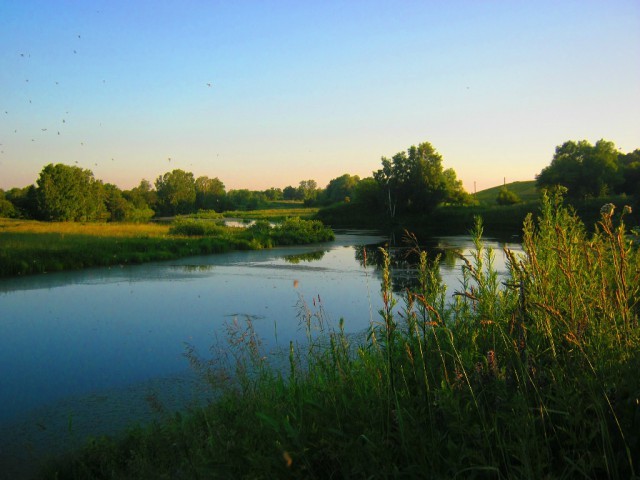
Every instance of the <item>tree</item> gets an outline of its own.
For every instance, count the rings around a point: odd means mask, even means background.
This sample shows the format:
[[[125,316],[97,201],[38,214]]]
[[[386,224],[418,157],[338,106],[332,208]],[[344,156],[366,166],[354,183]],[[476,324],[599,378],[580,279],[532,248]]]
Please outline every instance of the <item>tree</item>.
[[[155,185],[158,198],[158,205],[160,213],[164,215],[168,215],[183,214],[193,212],[195,208],[196,196],[196,188],[193,173],[184,171],[179,168],[158,177],[155,182]]]
[[[211,179],[206,176],[202,176],[197,178],[195,182],[196,196],[196,209],[209,210],[214,210],[218,212],[222,211],[224,205],[225,193],[225,185],[217,177],[212,179]]]
[[[129,201],[125,199],[118,187],[108,183],[104,185],[105,200],[105,204],[109,217],[109,221],[125,221],[130,216],[130,212],[135,208]]]
[[[599,197],[615,191],[622,182],[622,176],[618,164],[618,153],[613,142],[599,140],[595,145],[591,145],[587,140],[577,141],[568,141],[557,147],[550,165],[544,168],[536,178],[537,188],[549,188],[559,184],[567,188],[567,196],[574,198]]]
[[[318,190],[316,180],[306,180],[300,181],[298,189],[298,198],[305,201],[311,201],[315,200],[319,192]]]
[[[445,175],[442,164],[442,157],[429,142],[424,142],[417,146],[412,146],[405,152],[399,152],[390,159],[382,157],[382,168],[372,174],[379,185],[389,216],[393,218],[397,213],[414,212],[430,212],[438,205],[449,198],[455,198],[459,193],[464,191],[461,184],[457,180],[454,171],[449,169]]]
[[[341,175],[343,176],[332,179],[320,196],[322,203],[328,204],[345,201],[347,199],[351,200],[353,198],[357,185],[360,181],[359,175],[352,176],[348,174]]]
[[[246,210],[255,210],[262,207],[265,203],[264,195],[262,192],[252,191],[245,189],[241,189],[237,190],[232,190],[228,192],[226,199],[228,209],[248,211]]]
[[[283,190],[279,188],[277,188],[271,187],[263,192],[266,199],[270,200],[271,201],[282,200],[283,198]]]
[[[353,202],[362,205],[368,210],[375,211],[381,208],[380,202],[381,194],[379,185],[373,177],[366,177],[358,182],[354,190],[353,197]]]
[[[16,210],[16,216],[27,218],[38,218],[38,208],[37,193],[35,185],[31,185],[23,188],[13,188],[5,192],[5,198],[12,203]]]
[[[298,189],[292,186],[288,186],[283,189],[283,199],[286,200],[302,200],[302,198],[300,198],[300,193]]]
[[[147,179],[142,179],[139,185],[130,190],[123,192],[123,196],[130,202],[133,204],[136,209],[143,209],[154,208],[157,203],[157,195],[156,191],[152,189],[151,183]]]
[[[496,199],[496,202],[500,205],[511,205],[516,204],[521,202],[520,197],[514,192],[509,190],[505,187],[502,187],[500,190]]]
[[[106,212],[104,201],[104,195],[102,183],[94,179],[93,174],[90,170],[84,170],[78,167],[61,164],[49,164],[43,168],[38,179],[36,192],[38,205],[38,214],[41,219],[52,221],[91,221],[103,219]]]
[[[15,217],[17,213],[16,209],[10,201],[6,199],[4,191],[0,188],[0,217],[9,217],[7,218]]]
[[[464,188],[461,180],[457,179],[456,171],[450,168],[443,171],[443,177],[444,187],[446,195],[444,202],[456,205],[468,205],[473,203],[473,198]]]
[[[622,181],[618,189],[618,193],[627,193],[625,194],[640,196],[640,148],[633,151],[633,152],[619,155],[618,159],[621,170]]]

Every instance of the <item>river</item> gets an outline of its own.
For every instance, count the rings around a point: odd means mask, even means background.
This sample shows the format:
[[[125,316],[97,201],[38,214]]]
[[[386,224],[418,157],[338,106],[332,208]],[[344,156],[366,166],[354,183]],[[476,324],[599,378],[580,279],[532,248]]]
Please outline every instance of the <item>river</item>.
[[[379,270],[358,260],[355,252],[363,245],[376,245],[386,240],[373,232],[338,231],[334,242],[314,245],[194,257],[135,266],[93,269],[0,280],[0,473],[0,479],[27,475],[44,456],[56,454],[80,444],[89,436],[120,431],[133,422],[144,422],[199,402],[207,396],[202,383],[190,369],[185,353],[188,344],[205,357],[210,347],[225,337],[225,324],[250,318],[257,333],[264,341],[265,351],[288,346],[290,340],[301,342],[306,338],[298,320],[303,305],[321,304],[326,318],[335,323],[343,317],[347,333],[361,332],[376,320],[381,303]],[[444,237],[431,240],[429,248],[468,254],[473,245],[469,237]],[[440,271],[451,292],[457,287],[462,260],[446,255]],[[504,243],[486,239],[486,245],[496,249],[496,269],[505,272]],[[509,247],[519,251],[517,242]]]

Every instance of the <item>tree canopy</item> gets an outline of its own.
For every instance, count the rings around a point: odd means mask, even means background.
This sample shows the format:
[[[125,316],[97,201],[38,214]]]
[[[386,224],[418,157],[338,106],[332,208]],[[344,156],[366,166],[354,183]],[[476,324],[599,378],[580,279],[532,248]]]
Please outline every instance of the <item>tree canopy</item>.
[[[461,183],[452,169],[444,170],[442,163],[442,157],[428,141],[411,147],[405,152],[396,153],[391,159],[382,156],[382,168],[374,172],[373,176],[379,187],[389,216],[394,217],[397,213],[416,212],[428,213],[440,204],[446,201],[458,202],[465,198],[465,193]]]
[[[619,167],[618,158],[618,152],[613,142],[600,140],[594,145],[585,140],[579,141],[568,141],[557,147],[550,165],[544,168],[536,178],[537,188],[547,188],[559,185],[566,187],[568,191],[567,195],[573,198],[598,197],[617,191],[619,186],[623,183],[622,171]]]
[[[37,200],[38,216],[43,219],[53,221],[91,221],[103,218],[106,214],[106,209],[104,201],[102,183],[94,179],[93,172],[74,166],[69,166],[62,164],[49,164],[43,168],[37,181],[36,196]]]
[[[345,201],[350,201],[354,196],[355,191],[360,179],[357,175],[352,176],[352,175],[345,173],[342,176],[332,179],[320,195],[320,199],[322,203],[327,204]]]
[[[200,176],[195,180],[196,200],[196,210],[214,210],[218,212],[222,211],[224,205],[225,193],[225,185],[217,177],[212,179],[206,176]]]
[[[196,203],[196,184],[193,173],[184,171],[179,168],[158,177],[155,182],[155,185],[158,198],[158,205],[160,213],[166,215],[184,214],[193,211]]]

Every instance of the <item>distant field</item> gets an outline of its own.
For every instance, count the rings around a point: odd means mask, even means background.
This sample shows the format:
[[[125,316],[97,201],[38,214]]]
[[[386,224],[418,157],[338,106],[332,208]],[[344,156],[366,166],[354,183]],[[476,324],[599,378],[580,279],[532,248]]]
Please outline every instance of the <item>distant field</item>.
[[[62,239],[66,235],[81,235],[101,237],[161,237],[167,234],[169,230],[169,226],[155,223],[141,223],[136,224],[122,223],[93,223],[71,222],[44,222],[32,220],[24,220],[0,218],[0,233],[44,234],[42,233],[60,235]]]
[[[523,202],[534,201],[538,199],[539,195],[535,186],[535,180],[529,181],[519,181],[506,184],[506,188],[519,196]],[[476,197],[479,202],[487,205],[496,204],[496,199],[501,188],[503,188],[503,184],[499,186],[493,187],[476,193]]]
[[[289,217],[299,217],[302,219],[311,219],[319,209],[312,207],[305,207],[302,201],[272,201],[265,208],[257,210],[243,211],[228,211],[223,213],[223,216],[229,218],[239,218],[255,220],[264,219],[264,220],[279,221]]]

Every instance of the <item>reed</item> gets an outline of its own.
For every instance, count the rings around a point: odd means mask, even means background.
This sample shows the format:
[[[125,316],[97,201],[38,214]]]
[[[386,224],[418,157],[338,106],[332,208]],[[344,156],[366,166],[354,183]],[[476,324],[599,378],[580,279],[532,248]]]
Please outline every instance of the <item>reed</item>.
[[[264,352],[249,319],[230,324],[227,343],[203,358],[191,347],[186,354],[211,388],[211,404],[163,423],[137,428],[120,438],[93,440],[80,452],[51,465],[42,475],[51,478],[352,478],[635,478],[640,464],[640,325],[640,252],[626,234],[624,216],[616,216],[610,206],[604,207],[595,233],[589,235],[581,222],[554,196],[544,196],[537,220],[528,215],[524,227],[524,256],[509,252],[509,279],[502,283],[495,270],[492,250],[483,245],[481,221],[474,229],[475,251],[463,267],[462,281],[453,300],[448,302],[438,274],[439,257],[432,260],[417,248],[416,285],[394,293],[388,260],[383,262],[382,307],[379,318],[364,335],[346,335],[343,320],[334,325],[327,319],[320,298],[300,299],[300,321],[308,336],[305,344],[291,344],[288,352]]]

